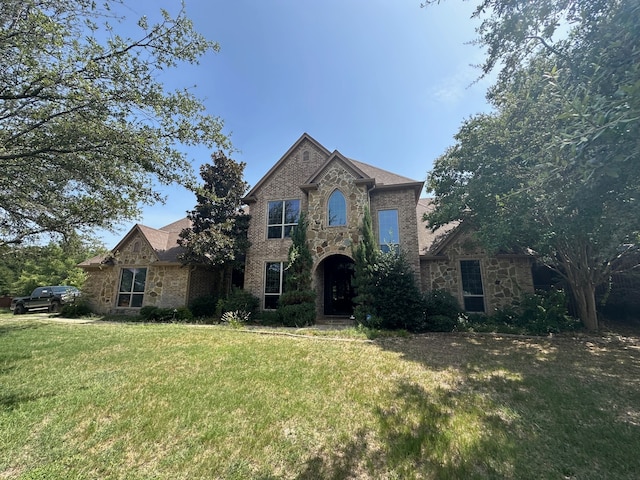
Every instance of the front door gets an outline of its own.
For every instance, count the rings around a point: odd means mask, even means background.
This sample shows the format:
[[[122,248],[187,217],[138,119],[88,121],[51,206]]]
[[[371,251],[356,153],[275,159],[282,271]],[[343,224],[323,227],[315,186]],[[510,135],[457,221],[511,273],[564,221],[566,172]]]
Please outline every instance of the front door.
[[[328,258],[324,261],[324,315],[351,315],[353,312],[353,298],[355,295],[352,283],[354,268],[354,262],[348,257],[341,255],[335,255]]]

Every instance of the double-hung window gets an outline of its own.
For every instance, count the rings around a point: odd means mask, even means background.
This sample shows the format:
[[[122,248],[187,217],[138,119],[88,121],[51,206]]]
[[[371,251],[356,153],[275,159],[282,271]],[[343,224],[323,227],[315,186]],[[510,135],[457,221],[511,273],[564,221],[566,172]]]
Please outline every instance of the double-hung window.
[[[268,202],[268,213],[267,238],[272,239],[290,237],[292,228],[298,224],[300,209],[300,200],[290,200],[272,201]]]
[[[394,210],[382,210],[378,211],[378,225],[379,241],[380,247],[383,252],[388,252],[392,250],[397,250],[399,246],[398,210],[392,209]]]
[[[485,312],[485,306],[480,260],[460,260],[460,266],[463,294],[464,309],[468,312]]]
[[[285,272],[286,263],[282,262],[267,262],[265,272],[265,282],[264,305],[264,309],[277,309],[280,296],[284,292]]]
[[[146,280],[147,268],[123,268],[121,272],[121,276],[117,304],[118,307],[142,307]]]

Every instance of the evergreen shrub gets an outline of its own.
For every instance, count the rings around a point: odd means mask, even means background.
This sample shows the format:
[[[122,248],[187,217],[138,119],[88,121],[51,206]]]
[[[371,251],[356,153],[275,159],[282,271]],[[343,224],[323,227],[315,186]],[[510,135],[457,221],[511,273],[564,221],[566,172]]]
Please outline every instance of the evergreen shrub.
[[[194,318],[214,317],[216,315],[216,311],[218,300],[217,296],[210,295],[202,296],[194,299],[189,307]]]

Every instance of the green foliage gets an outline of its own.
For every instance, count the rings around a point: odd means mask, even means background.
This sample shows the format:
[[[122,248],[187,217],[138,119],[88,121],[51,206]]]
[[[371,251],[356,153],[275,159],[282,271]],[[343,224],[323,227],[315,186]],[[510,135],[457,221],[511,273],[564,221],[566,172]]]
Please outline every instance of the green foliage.
[[[253,315],[258,311],[260,304],[260,299],[247,291],[239,288],[233,287],[228,297],[224,299],[219,299],[217,307],[217,315],[220,316],[227,312],[246,312]]]
[[[437,160],[428,180],[429,189],[435,193],[436,211],[426,217],[432,227],[454,220],[463,220],[478,231],[478,235],[490,250],[507,252],[531,248],[567,281],[583,322],[588,329],[595,330],[598,326],[594,293],[597,286],[607,281],[622,258],[637,252],[637,234],[640,230],[640,164],[637,160],[640,156],[640,65],[637,47],[640,42],[640,4],[635,0],[569,2],[562,0],[543,0],[539,2],[521,2],[514,0],[486,0],[479,2],[478,15],[489,12],[479,31],[479,42],[489,48],[484,70],[487,74],[495,65],[503,64],[500,80],[488,93],[495,110],[491,115],[478,115],[465,122],[456,136],[456,144]],[[570,30],[567,36],[551,37],[562,22]]]
[[[423,296],[416,282],[414,273],[407,261],[403,251],[391,251],[378,255],[377,273],[374,289],[374,299],[373,304],[375,315],[382,319],[381,329],[405,329],[411,332],[421,332],[426,330],[426,308]]]
[[[424,294],[426,313],[426,324],[425,329],[429,331],[451,331],[455,330],[458,324],[458,318],[463,312],[458,302],[457,298],[447,291],[439,289],[434,289]]]
[[[183,263],[195,263],[213,266],[225,265],[226,268],[232,268],[240,264],[249,246],[247,235],[250,216],[241,213],[242,197],[249,185],[242,179],[246,163],[233,161],[220,151],[212,155],[213,164],[202,164],[200,172],[205,185],[196,191],[197,203],[195,209],[188,213],[188,217],[192,222],[192,227],[181,231],[178,243],[187,249],[181,256]]]
[[[472,331],[535,335],[545,335],[576,330],[579,326],[579,322],[568,314],[566,294],[560,290],[552,290],[548,292],[540,292],[536,294],[525,294],[517,301],[511,305],[500,309],[490,316],[478,314],[465,316],[459,324],[458,328]]]
[[[282,324],[282,319],[278,310],[262,310],[254,317],[257,323],[267,326],[274,326]]]
[[[169,308],[164,308],[153,306],[145,306],[140,309],[139,315],[144,321],[153,322],[190,322],[193,318],[193,314],[187,307]]]
[[[104,246],[71,234],[67,239],[59,242],[53,242],[43,246],[17,246],[7,245],[0,249],[0,294],[6,293],[21,296],[29,295],[37,286],[52,285],[71,285],[82,289],[86,273],[76,265],[80,262],[105,251]]]
[[[111,228],[121,220],[136,218],[142,204],[154,204],[162,200],[161,194],[152,188],[153,183],[191,185],[193,176],[191,165],[180,145],[229,148],[220,119],[206,114],[202,103],[187,89],[169,90],[162,85],[159,72],[196,63],[204,54],[218,50],[218,45],[197,33],[183,9],[173,18],[165,11],[150,12],[140,20],[126,17],[133,11],[117,0],[94,2],[86,0],[3,0],[0,17],[0,109],[3,113],[0,133],[0,244],[17,244],[44,234],[64,236],[78,229]]]
[[[355,305],[354,315],[359,323],[366,324],[372,321],[374,309],[376,267],[380,251],[375,239],[373,231],[371,214],[368,206],[365,206],[360,232],[361,240],[353,251],[354,263],[354,271],[353,284],[356,294],[353,300]]]
[[[81,301],[70,304],[63,305],[58,316],[66,318],[79,318],[88,316],[92,315],[92,311],[88,303]]]
[[[301,327],[313,325],[315,323],[316,315],[315,303],[311,302],[302,303],[281,305],[280,304],[277,311],[283,325],[287,327]]]
[[[217,296],[203,296],[197,298],[193,300],[189,307],[194,317],[197,318],[212,317],[216,316],[216,312],[218,300]]]
[[[292,244],[289,248],[285,279],[284,292],[278,300],[278,312],[285,326],[305,326],[314,324],[316,317],[316,308],[315,304],[316,294],[311,288],[311,270],[313,262],[306,238],[308,223],[306,216],[303,211],[299,218],[297,226],[293,228],[291,235]]]

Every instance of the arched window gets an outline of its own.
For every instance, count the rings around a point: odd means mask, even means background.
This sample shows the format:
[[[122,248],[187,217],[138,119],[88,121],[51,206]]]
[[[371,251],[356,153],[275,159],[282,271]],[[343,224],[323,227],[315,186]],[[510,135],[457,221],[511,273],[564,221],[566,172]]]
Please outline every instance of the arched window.
[[[344,195],[339,190],[335,190],[329,198],[328,205],[328,226],[337,226],[346,225],[347,216],[346,211],[346,201]]]
[[[309,151],[305,150],[303,153],[303,157],[302,157],[304,162],[308,162],[310,158],[310,154]]]

